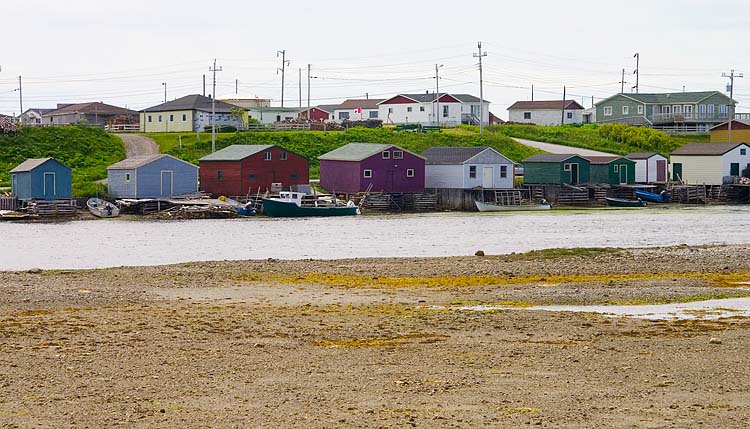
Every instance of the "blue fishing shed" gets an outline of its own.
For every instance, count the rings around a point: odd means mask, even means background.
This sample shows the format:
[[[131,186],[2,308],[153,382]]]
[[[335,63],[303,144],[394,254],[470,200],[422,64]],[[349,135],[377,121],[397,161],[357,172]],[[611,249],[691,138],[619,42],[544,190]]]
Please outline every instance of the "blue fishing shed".
[[[12,192],[19,200],[30,200],[35,199],[44,200],[67,199],[72,198],[72,170],[53,158],[39,158],[37,159],[28,159],[14,168],[10,171]]]
[[[112,165],[108,166],[108,187],[110,198],[150,198],[169,197],[198,192],[198,167],[195,165],[166,154],[156,154],[129,158]]]

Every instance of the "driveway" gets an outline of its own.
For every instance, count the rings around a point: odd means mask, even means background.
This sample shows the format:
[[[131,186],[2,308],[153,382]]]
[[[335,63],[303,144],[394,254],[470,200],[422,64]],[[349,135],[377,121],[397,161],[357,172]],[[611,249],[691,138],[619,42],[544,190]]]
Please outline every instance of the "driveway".
[[[160,153],[158,144],[150,138],[141,135],[133,134],[115,134],[123,141],[126,152],[126,157],[129,158],[137,156],[152,155]]]
[[[617,156],[614,154],[591,150],[569,146],[555,144],[535,141],[517,138],[512,138],[517,142],[527,146],[533,147],[554,154],[577,154],[583,156]]]

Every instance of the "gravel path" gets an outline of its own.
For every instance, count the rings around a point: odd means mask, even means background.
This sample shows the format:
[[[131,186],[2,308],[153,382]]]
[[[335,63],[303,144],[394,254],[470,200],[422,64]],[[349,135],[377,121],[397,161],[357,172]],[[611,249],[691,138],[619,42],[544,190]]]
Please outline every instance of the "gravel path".
[[[517,138],[513,139],[524,145],[540,149],[553,154],[578,154],[584,156],[611,156],[615,154],[568,146],[549,143],[535,141]]]
[[[126,157],[129,158],[139,156],[151,155],[160,153],[158,144],[152,139],[141,135],[133,134],[116,134],[124,143],[126,151]]]

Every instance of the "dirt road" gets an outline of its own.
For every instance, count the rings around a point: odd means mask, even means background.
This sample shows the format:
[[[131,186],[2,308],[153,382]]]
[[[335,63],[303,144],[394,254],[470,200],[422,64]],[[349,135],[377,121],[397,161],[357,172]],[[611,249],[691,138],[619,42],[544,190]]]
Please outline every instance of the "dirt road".
[[[741,284],[750,280],[750,247],[744,246],[682,248],[553,252],[485,257],[213,262],[154,267],[77,271],[0,272],[0,427],[315,427],[686,428],[746,428],[750,417],[749,319],[737,317],[715,321],[648,321],[591,314],[527,311],[526,304],[544,303],[663,302],[750,294]],[[457,311],[455,306],[500,303],[516,309],[496,311]]]
[[[129,158],[137,156],[151,155],[160,153],[158,144],[150,138],[141,135],[133,134],[115,134],[123,141],[126,151],[126,157]]]
[[[582,156],[614,156],[614,154],[586,149],[568,146],[549,143],[535,141],[517,138],[512,138],[516,141],[524,145],[540,149],[553,154],[578,154]]]

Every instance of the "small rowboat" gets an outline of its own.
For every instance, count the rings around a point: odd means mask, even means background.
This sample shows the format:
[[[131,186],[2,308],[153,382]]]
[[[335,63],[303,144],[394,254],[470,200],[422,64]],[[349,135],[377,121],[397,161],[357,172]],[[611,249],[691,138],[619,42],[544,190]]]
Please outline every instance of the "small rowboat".
[[[642,190],[636,189],[634,192],[636,197],[644,201],[658,203],[669,203],[671,199],[671,194],[665,190],[658,194]]]
[[[87,200],[87,206],[89,211],[95,216],[103,218],[108,218],[115,217],[119,216],[120,211],[118,207],[112,203],[99,198],[91,198]]]
[[[641,207],[645,207],[646,203],[640,199],[636,200],[632,200],[619,198],[613,198],[607,197],[606,200],[608,206],[615,207],[635,207],[633,208]]]
[[[475,204],[479,212],[513,211],[533,211],[550,210],[551,208],[551,204],[545,202],[540,204],[506,205],[500,205],[488,203],[483,202],[475,200]]]

